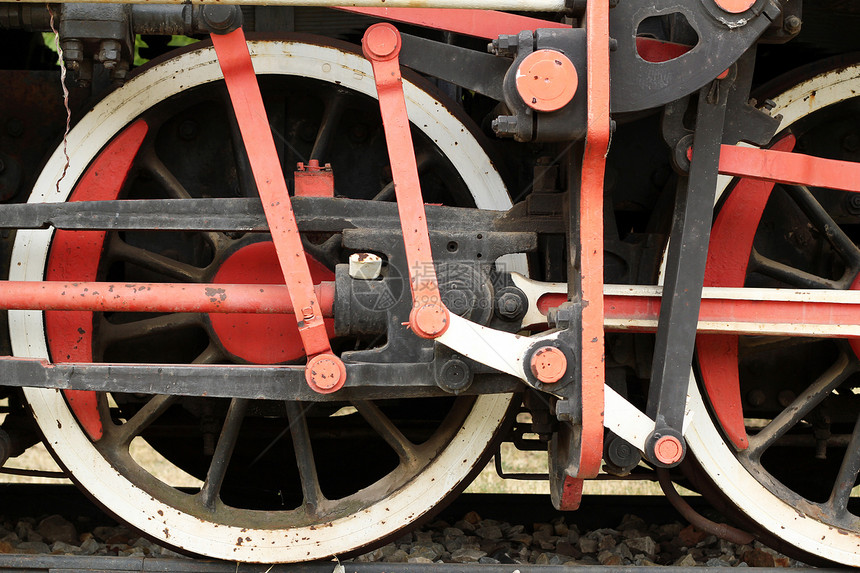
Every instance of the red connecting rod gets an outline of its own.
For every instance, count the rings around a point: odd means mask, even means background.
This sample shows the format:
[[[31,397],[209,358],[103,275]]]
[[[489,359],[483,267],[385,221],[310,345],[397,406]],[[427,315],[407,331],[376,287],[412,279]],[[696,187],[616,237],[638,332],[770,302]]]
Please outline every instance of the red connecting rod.
[[[435,338],[443,334],[449,325],[449,314],[441,299],[433,261],[417,166],[403,91],[398,57],[401,46],[400,34],[392,24],[382,23],[369,27],[362,40],[363,53],[372,64],[395,189],[408,266],[413,303],[409,326],[418,335],[425,338]]]
[[[294,308],[299,309],[296,317],[302,342],[307,353],[306,380],[313,389],[322,393],[334,392],[344,385],[346,377],[345,368],[341,360],[332,353],[319,304],[305,254],[269,123],[243,30],[240,28],[227,34],[212,34],[211,37],[225,80],[278,257]]]

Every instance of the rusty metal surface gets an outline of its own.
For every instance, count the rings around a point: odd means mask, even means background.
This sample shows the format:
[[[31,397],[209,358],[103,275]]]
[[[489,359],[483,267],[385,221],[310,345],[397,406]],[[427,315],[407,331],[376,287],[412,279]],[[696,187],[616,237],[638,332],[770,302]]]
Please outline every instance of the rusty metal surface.
[[[44,157],[54,149],[60,138],[65,120],[65,115],[58,73],[47,71],[0,70],[0,91],[3,95],[3,112],[0,116],[0,201],[23,199],[32,187]]]

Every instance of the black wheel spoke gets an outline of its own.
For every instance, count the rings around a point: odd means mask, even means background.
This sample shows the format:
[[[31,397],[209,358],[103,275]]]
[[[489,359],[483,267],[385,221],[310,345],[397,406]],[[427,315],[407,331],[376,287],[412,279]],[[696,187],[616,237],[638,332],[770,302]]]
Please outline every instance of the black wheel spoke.
[[[835,514],[840,515],[847,512],[847,506],[851,492],[857,479],[858,473],[860,473],[860,418],[857,419],[847,450],[840,467],[836,480],[827,505]]]
[[[308,513],[312,514],[316,513],[321,502],[325,499],[320,488],[313,451],[304,408],[301,403],[287,402],[286,408],[300,479],[304,504]]]
[[[834,249],[843,259],[849,267],[856,268],[860,267],[860,250],[812,194],[806,186],[786,185],[784,187],[788,194],[809,219],[812,224],[825,236]]]
[[[354,401],[352,404],[369,425],[376,431],[395,452],[403,465],[411,466],[418,462],[414,444],[410,442],[375,403],[367,401]]]
[[[115,443],[127,447],[134,438],[138,436],[157,419],[173,404],[177,401],[179,397],[175,395],[157,395],[152,398],[129,419],[124,424],[117,426],[113,426],[109,431],[110,439]]]
[[[200,315],[195,313],[171,313],[125,323],[112,323],[102,319],[100,327],[105,347],[116,342],[123,342],[161,334],[200,325],[201,321]]]
[[[190,363],[195,364],[215,364],[225,359],[223,351],[215,344],[210,342],[210,344]]]
[[[250,401],[245,399],[234,398],[231,402],[204,483],[199,494],[202,505],[210,510],[214,509],[216,501],[219,497],[229,463],[234,450],[242,423],[245,417],[248,405]]]
[[[127,262],[144,269],[156,272],[166,277],[183,282],[204,282],[204,269],[180,262],[173,259],[127,243],[116,237],[111,242],[109,256],[116,260]]]
[[[340,121],[344,108],[344,98],[340,93],[336,92],[328,98],[319,129],[310,155],[310,159],[315,159],[321,162],[324,160],[330,144]]]
[[[185,187],[167,167],[156,154],[154,150],[150,147],[141,153],[142,162],[146,169],[163,188],[170,199],[188,199],[193,197]],[[223,233],[209,232],[201,232],[200,234],[214,247],[225,241]]]
[[[836,362],[821,375],[783,411],[758,433],[750,437],[748,455],[754,459],[760,458],[762,454],[782,436],[797,424],[847,378],[857,370],[856,362],[843,353],[837,358]]]
[[[381,191],[371,200],[378,201],[390,201],[394,199],[395,193],[394,182],[392,181],[383,187]],[[432,164],[434,160],[432,155],[428,153],[423,153],[416,158],[417,168],[419,175],[423,174]]]
[[[142,162],[146,169],[156,180],[162,187],[170,198],[177,199],[190,199],[192,197],[185,187],[158,157],[153,149],[149,148],[141,154]]]
[[[760,254],[757,250],[753,248],[750,259],[750,271],[759,273],[775,279],[797,288],[818,289],[839,289],[838,283],[781,263]]]

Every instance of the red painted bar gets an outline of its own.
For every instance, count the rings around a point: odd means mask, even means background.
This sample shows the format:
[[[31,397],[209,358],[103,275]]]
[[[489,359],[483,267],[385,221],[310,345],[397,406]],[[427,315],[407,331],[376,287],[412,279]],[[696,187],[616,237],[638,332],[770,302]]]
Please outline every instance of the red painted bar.
[[[295,314],[286,285],[242,284],[158,283],[134,283],[79,282],[75,283],[55,281],[0,281],[0,308],[8,310],[52,310],[118,312],[177,312]],[[324,282],[315,286],[315,292],[325,318],[333,316],[335,282]]]

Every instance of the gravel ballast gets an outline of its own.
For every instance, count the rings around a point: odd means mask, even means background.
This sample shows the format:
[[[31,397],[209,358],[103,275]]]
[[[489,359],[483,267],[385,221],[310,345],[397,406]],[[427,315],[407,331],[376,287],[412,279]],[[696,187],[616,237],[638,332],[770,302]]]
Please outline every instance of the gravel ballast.
[[[782,567],[802,567],[806,565],[769,549],[757,542],[750,545],[736,545],[679,522],[650,524],[638,516],[628,514],[614,527],[580,531],[572,521],[576,515],[558,517],[549,522],[514,524],[492,519],[484,519],[474,510],[452,523],[439,520],[384,546],[354,558],[357,562],[525,564],[547,565],[668,566],[743,567],[747,566]],[[110,556],[185,557],[137,535],[123,525],[93,525],[89,518],[77,518],[75,523],[59,515],[49,515],[39,519],[0,517],[0,553]]]

